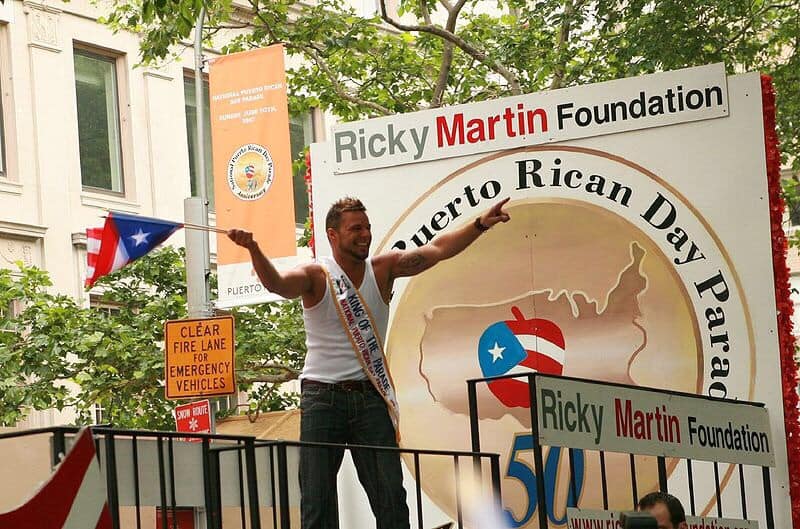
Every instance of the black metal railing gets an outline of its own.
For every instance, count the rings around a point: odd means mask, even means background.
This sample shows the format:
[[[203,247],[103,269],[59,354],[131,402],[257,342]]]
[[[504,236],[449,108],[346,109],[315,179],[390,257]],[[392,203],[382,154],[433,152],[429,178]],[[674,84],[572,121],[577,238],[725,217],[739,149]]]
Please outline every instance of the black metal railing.
[[[160,510],[160,529],[178,529],[176,513],[188,507],[200,508],[207,529],[229,528],[270,529],[291,529],[299,526],[296,463],[300,446],[343,448],[349,450],[393,451],[406,458],[408,471],[414,479],[413,497],[416,503],[413,518],[418,528],[426,527],[422,497],[424,481],[422,457],[452,459],[454,485],[457,495],[455,518],[459,528],[463,528],[463,502],[459,492],[464,462],[469,462],[482,480],[487,494],[499,504],[500,490],[499,455],[489,453],[308,443],[280,440],[263,442],[252,437],[176,432],[130,430],[97,427],[92,428],[101,468],[105,478],[109,508],[114,529],[147,527],[147,520],[143,514],[146,507]],[[51,435],[51,462],[54,467],[63,457],[80,428],[74,427],[52,427],[0,434],[0,440],[39,435]],[[188,443],[184,439],[192,439],[200,442]]]
[[[516,378],[527,379],[530,399],[531,441],[536,485],[536,506],[539,528],[548,527],[548,500],[544,474],[543,446],[539,443],[538,414],[536,403],[536,376],[542,376],[533,372],[472,379],[467,380],[471,436],[471,449],[478,453],[481,449],[477,386],[500,380]],[[775,525],[769,467],[764,465],[761,469],[761,485],[766,529],[774,529]],[[744,467],[754,468],[750,465],[723,463],[730,466],[726,476],[730,478],[734,468],[738,469],[740,511],[743,519],[748,519],[747,499],[760,503],[758,496],[748,496]],[[615,505],[614,509],[636,509],[640,493],[637,481],[637,457],[652,457],[629,453],[631,503],[627,505]],[[576,480],[576,449],[568,447],[569,487],[568,507],[577,507],[580,493]],[[589,450],[582,449],[581,453],[594,452],[598,453],[602,494],[602,508],[607,511],[610,506],[606,454],[606,450]],[[716,516],[722,518],[728,510],[723,508],[722,481],[720,477],[720,461],[701,463],[713,467],[714,483],[713,498],[716,508]],[[688,515],[697,516],[699,511],[696,501],[697,493],[694,472],[695,461],[684,459],[686,466],[689,503]],[[656,456],[658,483],[658,491],[677,493],[668,489],[667,457]],[[713,402],[732,402],[764,408],[764,403],[712,398],[699,395],[691,396]],[[634,388],[670,395],[687,395],[678,392],[630,386]],[[618,384],[576,379],[570,379],[624,388],[629,386]],[[676,462],[682,458],[669,458]]]
[[[254,461],[256,453],[260,450],[266,450],[270,462],[275,462],[276,472],[270,473],[267,483],[259,482],[254,473],[249,473],[247,487],[251,502],[255,501],[259,488],[264,485],[268,486],[270,496],[276,499],[276,509],[272,510],[272,528],[289,529],[293,526],[291,522],[289,498],[289,485],[298,477],[289,475],[287,468],[287,452],[293,448],[309,447],[337,449],[342,447],[349,451],[365,450],[371,451],[395,452],[399,455],[410,456],[412,463],[408,465],[415,482],[414,496],[416,501],[416,511],[413,515],[418,527],[425,527],[424,514],[422,507],[422,465],[420,460],[422,456],[451,458],[453,465],[453,480],[456,499],[456,526],[462,529],[464,508],[458,487],[462,481],[461,462],[466,460],[472,463],[473,472],[483,474],[484,465],[488,463],[488,474],[491,498],[499,502],[500,484],[499,455],[488,453],[367,446],[361,445],[344,445],[290,441],[255,441],[252,447],[231,446],[212,449],[213,453],[220,454],[226,452],[240,453],[244,451],[248,461]],[[252,518],[260,516],[251,511],[251,525],[254,527],[261,523]]]

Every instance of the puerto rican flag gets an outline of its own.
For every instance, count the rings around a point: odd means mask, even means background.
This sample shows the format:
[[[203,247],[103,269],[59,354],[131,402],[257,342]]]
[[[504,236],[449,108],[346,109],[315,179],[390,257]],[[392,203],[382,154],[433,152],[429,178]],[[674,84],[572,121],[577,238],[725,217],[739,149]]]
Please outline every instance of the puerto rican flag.
[[[497,322],[489,326],[480,337],[478,347],[478,359],[484,377],[492,377],[511,374],[536,372],[559,375],[563,373],[565,357],[565,341],[562,331],[554,322],[543,319],[525,319],[519,307],[512,307],[511,311],[515,319]],[[489,390],[507,407],[530,407],[530,398],[527,380],[521,379],[504,379],[488,383]]]
[[[0,513],[0,529],[112,529],[112,521],[107,501],[106,487],[96,454],[94,441],[90,429],[84,429],[79,433],[73,446],[70,451],[47,482],[39,489],[31,499],[16,509],[5,513]]]
[[[101,277],[118,270],[147,253],[164,241],[184,224],[164,220],[116,212],[109,212],[103,228],[87,228],[87,271],[85,284],[88,289]]]

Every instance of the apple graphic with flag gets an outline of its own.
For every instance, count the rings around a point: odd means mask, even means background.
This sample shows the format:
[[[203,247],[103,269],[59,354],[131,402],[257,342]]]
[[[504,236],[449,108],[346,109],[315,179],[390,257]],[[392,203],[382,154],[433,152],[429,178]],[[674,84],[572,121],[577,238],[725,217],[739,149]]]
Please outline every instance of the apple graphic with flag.
[[[562,331],[556,324],[549,320],[535,318],[527,320],[518,306],[512,306],[511,311],[515,319],[502,321],[491,324],[480,337],[478,347],[479,363],[484,377],[492,377],[510,374],[535,372],[559,375],[563,372],[565,352],[565,343]],[[513,379],[509,378],[488,383],[489,390],[507,407],[530,407],[530,396],[526,379]]]

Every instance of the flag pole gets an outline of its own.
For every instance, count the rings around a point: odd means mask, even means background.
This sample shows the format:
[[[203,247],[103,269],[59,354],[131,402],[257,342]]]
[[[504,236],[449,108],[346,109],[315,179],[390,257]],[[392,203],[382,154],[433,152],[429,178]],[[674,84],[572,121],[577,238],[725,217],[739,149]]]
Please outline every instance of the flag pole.
[[[229,230],[224,228],[216,227],[208,225],[186,222],[180,223],[175,221],[175,224],[181,224],[185,228],[190,229],[194,229],[202,231],[213,232],[223,234],[227,234]],[[100,218],[107,218],[107,215],[101,215]]]
[[[213,309],[210,298],[210,244],[208,232],[212,231],[208,225],[208,191],[207,187],[205,155],[207,131],[205,125],[205,105],[203,71],[203,26],[206,14],[205,6],[202,4],[194,27],[194,55],[195,63],[194,73],[196,124],[195,151],[195,170],[197,196],[185,199],[184,204],[184,219],[189,222],[183,224],[196,232],[186,234],[186,266],[187,288],[187,306],[190,318],[205,318],[213,315]]]
[[[184,222],[183,224],[184,228],[189,229],[193,229],[203,231],[219,233],[223,234],[227,234],[229,230],[222,228],[205,225]]]

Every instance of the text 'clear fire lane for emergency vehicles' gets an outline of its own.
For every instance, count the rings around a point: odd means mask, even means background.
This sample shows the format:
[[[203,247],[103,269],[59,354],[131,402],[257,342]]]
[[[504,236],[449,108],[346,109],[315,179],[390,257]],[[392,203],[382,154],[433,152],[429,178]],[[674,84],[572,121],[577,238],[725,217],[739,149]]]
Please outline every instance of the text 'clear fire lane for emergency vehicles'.
[[[232,316],[212,318],[177,320],[165,322],[165,390],[167,399],[194,398],[232,394],[236,392],[234,352],[234,321]]]

